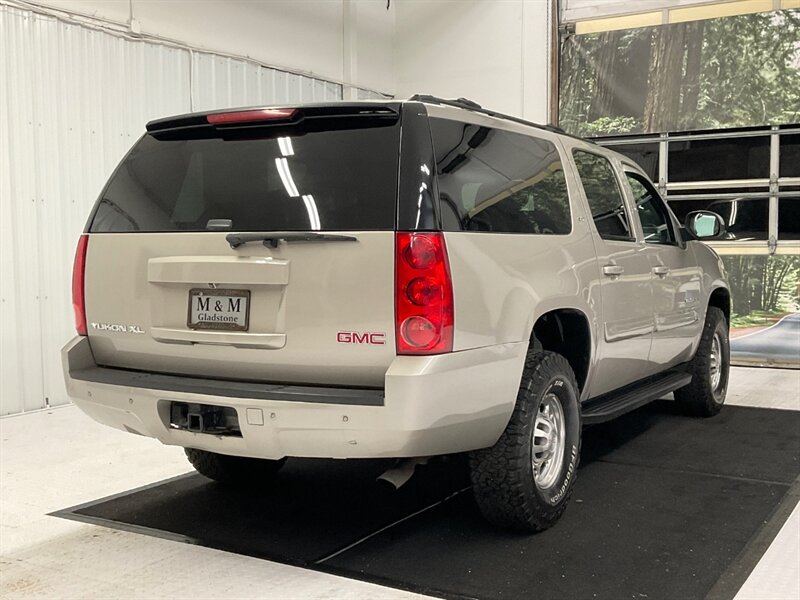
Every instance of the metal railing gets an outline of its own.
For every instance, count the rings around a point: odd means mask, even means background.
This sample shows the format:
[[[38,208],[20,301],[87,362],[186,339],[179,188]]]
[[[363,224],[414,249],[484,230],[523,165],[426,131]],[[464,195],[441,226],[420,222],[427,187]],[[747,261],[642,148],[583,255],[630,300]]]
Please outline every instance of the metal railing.
[[[657,166],[654,174],[652,154],[647,165],[640,163],[656,180],[660,192],[676,211],[680,211],[680,201],[727,201],[732,202],[759,199],[768,199],[768,213],[764,240],[734,239],[711,243],[720,254],[800,254],[800,238],[795,231],[782,240],[779,225],[779,201],[796,203],[800,215],[800,176],[780,176],[782,140],[785,136],[800,134],[800,124],[780,125],[731,130],[632,135],[592,138],[597,143],[627,155],[635,162],[636,156],[625,151],[631,146],[657,145]],[[711,179],[695,181],[669,178],[670,145],[679,142],[710,141],[759,137],[769,139],[769,171],[762,177],[749,177],[744,173],[742,178]],[[713,153],[715,149],[709,148],[709,154]]]

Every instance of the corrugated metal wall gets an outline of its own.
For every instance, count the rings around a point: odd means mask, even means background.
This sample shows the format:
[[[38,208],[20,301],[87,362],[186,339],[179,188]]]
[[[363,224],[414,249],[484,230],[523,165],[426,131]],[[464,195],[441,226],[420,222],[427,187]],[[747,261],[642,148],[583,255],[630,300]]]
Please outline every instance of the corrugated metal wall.
[[[48,16],[0,5],[0,414],[16,413],[66,403],[59,350],[74,335],[70,282],[75,243],[102,185],[119,160],[144,130],[144,124],[150,119],[188,111],[272,103],[342,99],[341,85],[268,68],[242,60],[116,36],[101,30],[67,23]]]

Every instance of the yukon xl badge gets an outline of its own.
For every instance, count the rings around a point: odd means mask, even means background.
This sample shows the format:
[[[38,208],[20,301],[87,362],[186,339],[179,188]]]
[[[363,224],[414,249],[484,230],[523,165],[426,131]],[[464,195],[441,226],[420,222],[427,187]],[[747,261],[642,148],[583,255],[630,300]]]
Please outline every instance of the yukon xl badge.
[[[341,331],[337,333],[337,343],[354,344],[362,344],[385,345],[385,333],[379,333],[367,332],[363,333],[355,332],[347,332]]]
[[[108,331],[122,333],[127,333],[144,334],[145,332],[142,328],[137,325],[110,324],[108,323],[98,323],[92,322],[91,326],[94,330],[103,331]]]

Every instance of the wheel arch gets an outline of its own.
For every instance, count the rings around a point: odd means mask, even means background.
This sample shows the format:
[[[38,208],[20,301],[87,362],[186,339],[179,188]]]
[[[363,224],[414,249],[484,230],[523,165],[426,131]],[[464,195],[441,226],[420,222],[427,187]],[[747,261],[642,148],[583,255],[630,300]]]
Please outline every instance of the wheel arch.
[[[530,345],[535,350],[543,350],[555,352],[563,356],[573,369],[579,388],[579,393],[583,393],[588,381],[592,355],[592,332],[589,319],[584,312],[576,308],[559,308],[551,310],[540,315],[535,319],[530,338]]]
[[[724,314],[728,325],[730,325],[731,313],[731,297],[730,292],[726,287],[720,286],[713,289],[709,297],[708,304],[709,307],[715,307],[720,309]]]

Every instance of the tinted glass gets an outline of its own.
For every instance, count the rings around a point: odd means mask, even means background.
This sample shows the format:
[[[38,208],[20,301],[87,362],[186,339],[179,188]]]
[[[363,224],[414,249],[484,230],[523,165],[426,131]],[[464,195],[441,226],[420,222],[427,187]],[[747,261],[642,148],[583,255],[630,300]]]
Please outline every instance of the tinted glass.
[[[642,168],[651,180],[656,181],[658,178],[658,167],[659,143],[644,143],[642,144],[628,144],[611,146],[610,149],[628,157]]]
[[[796,240],[800,239],[800,196],[795,197],[783,197],[779,199],[778,228],[778,238],[784,240]]]
[[[768,214],[769,202],[767,198],[760,199],[674,200],[669,203],[670,207],[680,222],[684,224],[687,213],[698,210],[710,210],[720,215],[726,223],[727,235],[722,239],[739,241],[756,240],[766,240],[768,236]]]
[[[612,166],[606,158],[592,153],[576,150],[574,154],[575,163],[584,189],[594,222],[601,237],[605,239],[613,239],[630,240],[634,238],[624,206],[623,198]]]
[[[168,231],[203,231],[210,219],[231,219],[233,230],[256,231],[329,230],[377,230],[394,228],[399,144],[399,125],[313,132],[254,139],[222,138],[160,141],[149,134],[139,141],[114,175],[104,191],[90,228],[92,232]]]
[[[631,188],[643,231],[645,242],[659,244],[672,244],[676,242],[668,212],[665,204],[651,184],[639,175],[635,173],[626,172],[627,180]]]
[[[682,182],[712,180],[730,180],[769,177],[769,136],[732,138],[713,140],[670,141],[668,145],[668,181],[673,182]]]
[[[794,134],[792,135],[781,135],[779,139],[780,141],[780,159],[779,168],[781,177],[800,177],[800,134]]]
[[[431,138],[429,120],[424,106],[409,101],[402,106],[401,154],[398,187],[398,206],[397,227],[398,231],[427,230],[439,230],[438,209],[437,202],[434,196],[435,182],[435,160]]]
[[[430,119],[434,145],[443,229],[450,231],[465,230],[510,233],[545,234],[568,234],[571,230],[569,199],[562,164],[556,147],[549,141],[495,129],[443,119]]]

